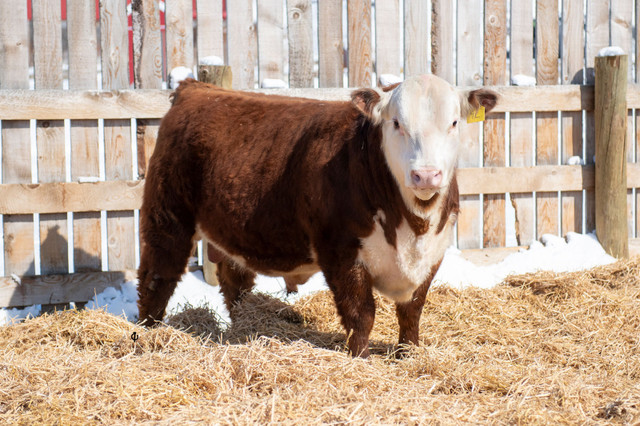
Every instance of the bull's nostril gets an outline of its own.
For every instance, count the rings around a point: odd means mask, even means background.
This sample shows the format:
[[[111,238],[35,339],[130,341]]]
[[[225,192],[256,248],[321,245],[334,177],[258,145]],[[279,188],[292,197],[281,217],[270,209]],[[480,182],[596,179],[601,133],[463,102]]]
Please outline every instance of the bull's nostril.
[[[421,177],[417,172],[413,171],[411,172],[411,176],[413,183],[417,185],[418,184],[421,182]]]

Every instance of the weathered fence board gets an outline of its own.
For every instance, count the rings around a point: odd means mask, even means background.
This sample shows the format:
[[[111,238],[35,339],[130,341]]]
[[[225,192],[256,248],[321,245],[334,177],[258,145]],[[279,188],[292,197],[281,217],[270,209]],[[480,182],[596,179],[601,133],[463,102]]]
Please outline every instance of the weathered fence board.
[[[429,0],[404,1],[404,77],[421,74],[426,74],[430,72],[429,39],[430,24],[429,17]]]
[[[561,84],[582,84],[584,77],[584,8],[582,0],[567,0],[563,2],[562,17],[563,23],[562,46],[563,58],[561,66]],[[583,162],[582,111],[571,112],[562,110],[561,130],[562,144],[561,156],[562,164],[566,164],[571,157],[579,157]],[[562,223],[562,234],[572,231],[577,232],[583,232],[583,200],[582,191],[576,192],[563,191],[561,195]]]
[[[96,66],[97,62],[97,34],[95,22],[96,11],[94,2],[87,2],[83,0],[67,0],[67,18],[69,53],[69,89],[78,90],[97,90]],[[94,178],[100,178],[99,157],[99,133],[97,120],[70,120],[71,164],[71,179],[76,180],[89,177]],[[99,212],[73,212],[73,263],[75,272],[101,271],[101,224]]]
[[[258,23],[258,48],[260,55],[258,56],[259,76],[261,83],[264,78],[285,80],[284,69],[285,58],[284,45],[285,32],[283,14],[284,12],[282,0],[265,0],[257,3]]]
[[[255,81],[254,68],[257,62],[257,45],[255,25],[253,23],[253,0],[234,0],[226,3],[227,7],[227,49],[228,65],[232,66],[233,74],[233,89],[249,88],[253,88]]]
[[[104,89],[124,89],[129,87],[128,74],[128,50],[126,4],[116,0],[106,0],[101,2],[100,14],[101,18],[102,71],[103,85]],[[104,120],[105,158],[105,179],[110,180],[129,180],[133,178],[130,119]],[[128,212],[107,212],[107,230],[108,264],[109,270],[135,269],[135,227],[133,211]]]
[[[558,14],[558,0],[537,0],[536,39],[536,79],[538,85],[558,85],[558,43],[559,37]],[[557,112],[539,112],[536,116],[536,165],[552,165],[558,163],[558,125]],[[540,236],[547,233],[558,234],[559,227],[558,218],[558,193],[537,193],[536,197],[537,219],[537,235]]]
[[[485,5],[485,29],[484,52],[485,59],[484,82],[489,85],[504,85],[507,79],[506,56],[507,48],[506,44],[507,12],[506,0],[486,0]],[[505,217],[505,195],[486,195],[484,199],[484,212],[483,247],[503,246],[506,240]],[[489,115],[484,125],[484,166],[505,166],[505,114],[498,113]]]
[[[350,0],[348,3],[347,15],[348,19],[348,29],[349,85],[352,87],[369,86],[372,84],[372,74],[373,68],[371,38],[371,0]]]
[[[192,20],[193,13],[192,6],[192,0],[165,0],[166,32],[167,56],[168,71],[176,67],[183,66],[191,69],[194,65],[193,25]]]
[[[222,0],[197,0],[197,47],[199,59],[209,56],[216,56],[224,60],[225,56],[224,51],[223,18],[223,4]]]
[[[33,11],[34,63],[35,89],[63,89],[61,11],[59,0],[38,0],[32,2]],[[64,122],[60,120],[39,120],[36,125],[37,159],[38,181],[43,182],[65,181],[65,147]],[[40,266],[42,274],[64,273],[68,271],[68,265],[67,218],[66,214],[40,215]]]
[[[530,0],[513,0],[511,7],[511,21],[512,25],[511,38],[511,70],[512,80],[515,80],[515,76],[525,76],[531,78],[534,74],[533,41],[533,13]],[[518,167],[533,166],[534,139],[533,134],[533,112],[512,113],[510,117],[510,165]],[[528,244],[535,239],[535,205],[532,193],[510,193],[511,202],[515,212],[515,231],[516,241],[518,245]]]
[[[402,58],[402,49],[400,29],[400,19],[399,0],[376,0],[375,15],[376,31],[375,42],[375,68],[379,80],[381,74],[390,74],[399,76],[401,74]]]
[[[29,26],[27,18],[27,2],[0,2],[0,89],[29,89]],[[4,274],[20,274],[31,275],[35,274],[34,242],[34,224],[32,215],[3,216],[4,258]],[[30,121],[12,121],[2,120],[2,183],[28,183],[32,181],[30,134]]]
[[[471,0],[462,8],[458,8],[457,37],[458,41],[457,48],[458,65],[457,70],[457,84],[461,86],[481,86],[483,82],[483,39],[484,29],[482,20],[476,19],[483,14],[483,0]],[[482,203],[479,195],[462,195],[460,201],[461,210],[458,218],[457,229],[457,239],[458,247],[462,249],[482,248]],[[461,142],[458,163],[458,167],[481,167],[482,150],[481,146],[483,123],[475,123],[467,124],[464,119],[460,128]]]
[[[344,53],[342,35],[342,0],[325,0],[318,3],[318,59],[319,87],[343,87]]]
[[[447,0],[432,0],[432,16],[431,41],[432,73],[455,85],[455,80],[456,74],[454,64],[454,43],[455,45],[453,30],[455,27],[454,2]]]
[[[289,31],[289,87],[313,87],[314,72],[313,71],[313,45],[312,22],[312,9],[310,0],[287,0],[287,11]]]

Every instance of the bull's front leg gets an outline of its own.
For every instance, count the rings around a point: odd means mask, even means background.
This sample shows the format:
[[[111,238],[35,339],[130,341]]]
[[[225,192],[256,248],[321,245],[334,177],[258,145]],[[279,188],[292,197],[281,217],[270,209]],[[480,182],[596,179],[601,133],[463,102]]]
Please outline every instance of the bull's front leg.
[[[396,303],[396,313],[399,325],[399,345],[408,345],[412,344],[419,347],[419,325],[421,316],[425,302],[427,293],[431,283],[440,265],[441,261],[433,267],[429,276],[422,285],[415,290],[410,301],[403,303]]]
[[[373,326],[375,315],[375,302],[373,297],[371,277],[362,265],[355,265],[348,268],[343,268],[333,271],[325,271],[325,277],[329,286],[333,293],[338,313],[341,317],[341,321],[346,331],[348,348],[351,355],[365,358],[369,356],[369,350],[368,346],[370,333]]]

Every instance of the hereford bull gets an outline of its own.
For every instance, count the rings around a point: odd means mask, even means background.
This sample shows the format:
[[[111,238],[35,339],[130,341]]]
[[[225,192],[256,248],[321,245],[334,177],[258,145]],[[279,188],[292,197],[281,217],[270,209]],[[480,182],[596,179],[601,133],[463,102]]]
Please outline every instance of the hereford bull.
[[[189,79],[182,83],[174,94],[172,107],[161,122],[156,148],[148,167],[141,216],[142,257],[138,273],[140,318],[146,326],[162,319],[168,302],[186,266],[197,229],[213,243],[221,291],[232,317],[238,297],[253,288],[256,272],[272,276],[283,276],[290,291],[318,271],[323,271],[347,334],[350,353],[367,357],[369,336],[375,313],[373,288],[396,302],[400,344],[418,344],[418,324],[428,288],[452,239],[452,229],[458,213],[458,192],[455,169],[459,140],[459,121],[483,105],[489,112],[497,102],[497,94],[485,89],[460,92],[436,76],[419,76],[385,90],[365,89],[353,91],[350,102],[333,102],[229,91]]]

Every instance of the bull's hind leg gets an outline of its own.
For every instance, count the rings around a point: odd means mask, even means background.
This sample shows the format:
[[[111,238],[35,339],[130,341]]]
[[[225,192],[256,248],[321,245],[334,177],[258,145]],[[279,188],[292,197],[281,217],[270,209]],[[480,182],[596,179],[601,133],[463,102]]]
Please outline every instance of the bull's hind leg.
[[[233,321],[235,315],[234,311],[234,307],[245,293],[250,292],[254,286],[255,282],[256,273],[248,269],[238,265],[227,259],[223,259],[218,265],[217,271],[220,288],[224,298],[226,306]]]
[[[195,233],[195,225],[188,215],[176,215],[168,210],[152,211],[142,208],[141,217],[142,254],[140,266],[138,271],[139,317],[143,325],[152,325],[163,318],[167,304],[175,289],[178,281],[185,271],[193,245],[192,239]]]

